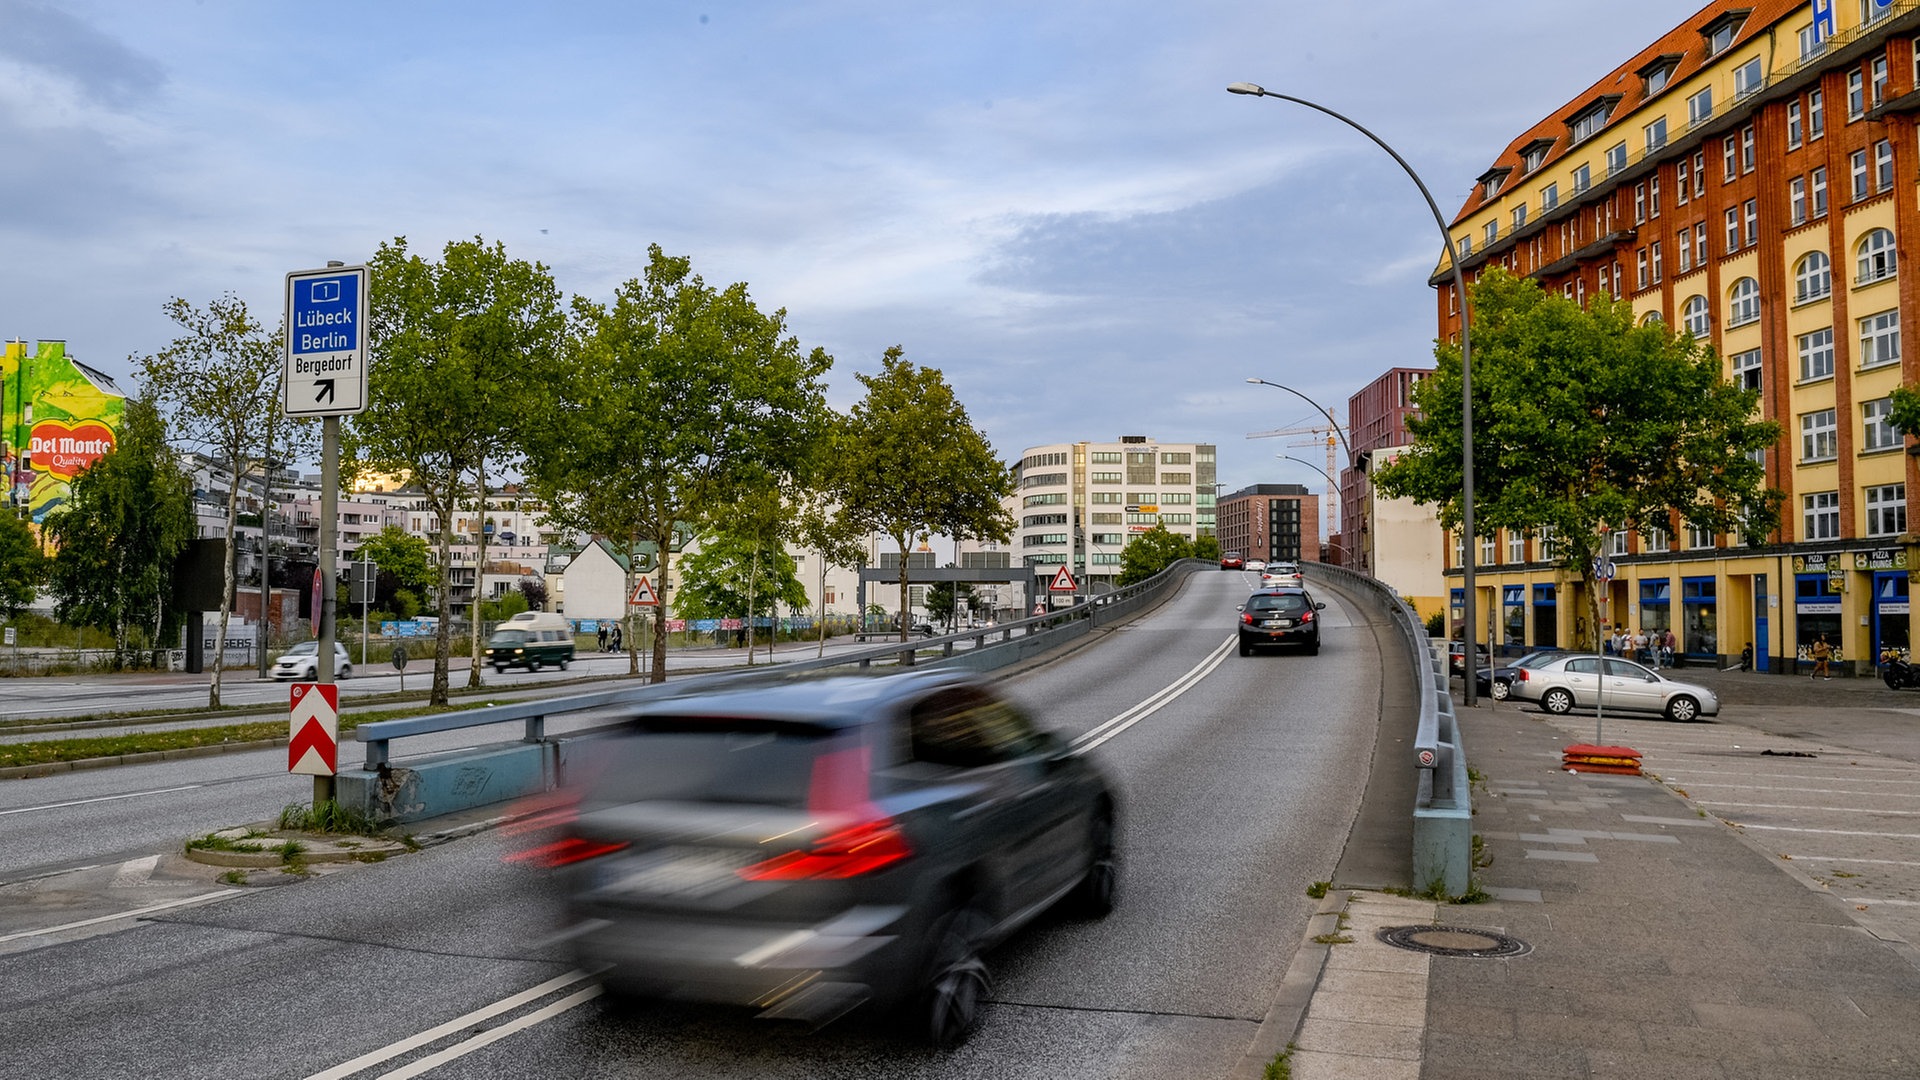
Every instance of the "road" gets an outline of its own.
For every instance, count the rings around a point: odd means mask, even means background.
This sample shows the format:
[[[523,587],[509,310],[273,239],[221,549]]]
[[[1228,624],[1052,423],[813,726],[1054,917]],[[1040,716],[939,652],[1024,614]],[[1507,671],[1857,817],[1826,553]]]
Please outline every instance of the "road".
[[[704,1009],[662,1006],[616,1013],[573,973],[543,879],[500,863],[514,838],[490,831],[389,860],[265,889],[229,889],[167,854],[187,835],[269,816],[307,791],[276,753],[246,754],[3,783],[0,790],[0,1029],[9,1049],[0,1076],[519,1077],[528,1075],[690,1077],[1199,1077],[1224,1075],[1244,1053],[1306,928],[1309,883],[1330,877],[1359,802],[1378,723],[1380,649],[1353,607],[1329,593],[1322,654],[1239,657],[1232,648],[1234,608],[1250,587],[1244,574],[1197,574],[1163,607],[1062,658],[1008,681],[1008,691],[1063,734],[1077,735],[1118,719],[1093,751],[1122,787],[1124,872],[1120,908],[1103,922],[1044,919],[990,956],[998,981],[981,1031],[960,1051],[937,1054],[896,1038],[873,1022],[846,1022],[817,1034]],[[181,901],[135,921],[111,915]]]

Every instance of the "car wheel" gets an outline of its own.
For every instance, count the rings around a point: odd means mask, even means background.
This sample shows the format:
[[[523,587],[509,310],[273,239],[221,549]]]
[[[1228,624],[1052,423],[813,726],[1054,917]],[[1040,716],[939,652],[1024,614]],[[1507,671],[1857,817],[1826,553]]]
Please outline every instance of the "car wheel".
[[[1544,694],[1542,700],[1542,706],[1547,712],[1557,715],[1564,715],[1572,710],[1574,703],[1573,698],[1570,692],[1562,688],[1553,688]]]
[[[1118,875],[1118,859],[1114,841],[1114,827],[1110,809],[1103,806],[1097,810],[1092,822],[1090,842],[1091,861],[1085,874],[1068,898],[1071,911],[1083,918],[1094,919],[1106,917],[1114,908]]]
[[[926,988],[922,993],[918,1010],[919,1033],[928,1043],[944,1048],[959,1045],[978,1027],[980,1008],[991,991],[991,979],[981,954],[981,945],[990,922],[984,913],[973,907],[964,907],[943,917],[934,927],[934,946]]]
[[[344,665],[338,676],[343,679],[352,677],[353,669],[351,663]]]
[[[1310,640],[1305,647],[1304,652],[1308,655],[1317,655],[1320,650],[1320,642],[1317,636]]]
[[[507,666],[503,664],[494,665],[496,673],[503,675],[507,672]]]
[[[1700,711],[1699,703],[1692,697],[1685,695],[1679,695],[1672,699],[1668,704],[1666,712],[1669,719],[1679,723],[1691,722],[1698,718]]]
[[[569,661],[563,658],[557,661],[557,666],[559,670],[566,671],[568,667]]]
[[[528,663],[528,668],[530,672],[538,672],[541,668],[541,662],[536,658],[529,658]]]
[[[1252,647],[1243,636],[1239,642],[1239,656],[1246,657],[1252,655]]]
[[[1509,698],[1511,693],[1510,682],[1503,680],[1495,680],[1492,686],[1490,696],[1497,701],[1503,701]]]

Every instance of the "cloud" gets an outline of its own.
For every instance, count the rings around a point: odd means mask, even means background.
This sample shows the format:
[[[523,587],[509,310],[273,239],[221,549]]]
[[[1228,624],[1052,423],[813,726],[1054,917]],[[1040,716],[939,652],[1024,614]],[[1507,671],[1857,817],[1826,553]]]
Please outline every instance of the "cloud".
[[[0,57],[43,71],[75,87],[85,99],[124,110],[147,101],[165,83],[164,71],[157,62],[130,49],[69,12],[35,0],[0,0],[0,25],[7,28],[0,36]]]

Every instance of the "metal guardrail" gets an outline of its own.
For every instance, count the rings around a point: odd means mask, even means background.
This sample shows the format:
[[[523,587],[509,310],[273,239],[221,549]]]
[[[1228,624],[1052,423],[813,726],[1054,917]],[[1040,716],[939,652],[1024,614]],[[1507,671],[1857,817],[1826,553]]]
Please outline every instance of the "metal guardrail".
[[[1168,587],[1196,571],[1216,567],[1212,561],[1188,559],[1176,563],[1151,578],[1055,612],[944,636],[880,645],[834,656],[678,679],[673,682],[624,687],[575,695],[365,724],[355,729],[355,737],[366,745],[365,770],[376,771],[390,762],[392,741],[404,738],[503,723],[524,724],[523,742],[544,742],[546,718],[554,715],[633,704],[662,696],[679,694],[742,678],[787,677],[846,667],[866,669],[879,665],[908,666],[947,665],[985,671],[1007,666],[1062,645],[1164,599]],[[940,655],[929,658],[920,654],[937,649]]]

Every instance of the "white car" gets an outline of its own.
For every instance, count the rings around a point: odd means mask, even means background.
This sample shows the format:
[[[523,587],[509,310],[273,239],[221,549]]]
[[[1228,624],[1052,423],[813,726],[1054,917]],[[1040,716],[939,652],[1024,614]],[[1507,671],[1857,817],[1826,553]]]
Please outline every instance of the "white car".
[[[1264,560],[1254,559],[1248,559],[1245,563],[1244,569],[1251,572],[1260,572],[1266,570],[1267,564]]]
[[[1708,687],[1668,679],[1657,672],[1629,660],[1586,654],[1558,654],[1531,667],[1516,667],[1509,688],[1509,700],[1538,703],[1544,711],[1562,716],[1576,708],[1593,710],[1598,702],[1608,713],[1616,710],[1664,714],[1670,721],[1689,722],[1719,714],[1718,696]]]
[[[1300,568],[1297,563],[1285,562],[1276,562],[1269,565],[1262,573],[1262,588],[1285,587],[1303,587],[1304,584]]]
[[[271,671],[273,678],[280,680],[312,681],[317,680],[318,642],[310,640],[296,644],[277,659]],[[352,675],[352,666],[343,643],[335,642],[334,672],[337,678],[346,678]]]

